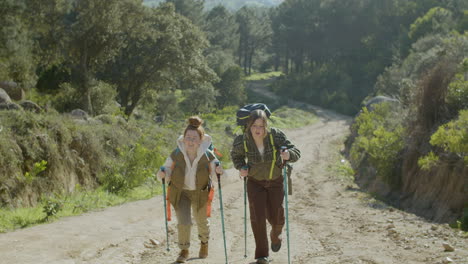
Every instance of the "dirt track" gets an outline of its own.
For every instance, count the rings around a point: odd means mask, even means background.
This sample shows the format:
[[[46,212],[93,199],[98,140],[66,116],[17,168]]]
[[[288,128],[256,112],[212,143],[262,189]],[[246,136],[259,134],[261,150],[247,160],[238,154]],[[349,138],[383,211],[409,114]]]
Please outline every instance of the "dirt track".
[[[448,256],[456,263],[468,263],[468,240],[445,225],[432,224],[413,215],[391,208],[360,191],[350,180],[338,177],[332,168],[340,161],[338,153],[348,129],[349,119],[331,112],[318,110],[320,121],[311,126],[285,132],[302,151],[302,158],[294,167],[294,194],[289,197],[291,241],[291,263],[442,263]],[[0,235],[0,263],[10,264],[67,263],[125,263],[146,264],[173,263],[178,252],[175,242],[176,234],[172,231],[170,238],[170,252],[166,251],[162,197],[158,197],[148,200],[135,202],[80,216],[62,219],[50,224],[37,226]],[[228,170],[222,181],[228,257],[230,263],[253,263],[254,241],[248,226],[248,258],[244,258],[243,192],[242,183],[234,170]],[[211,221],[210,258],[203,260],[197,258],[196,227],[192,233],[192,251],[194,258],[187,263],[224,263],[224,252],[218,199],[216,194]],[[280,252],[271,254],[274,263],[287,263],[287,248],[285,243]],[[162,244],[154,248],[144,247],[151,237]],[[455,247],[455,252],[445,252],[442,246],[443,241]],[[176,230],[176,224],[174,220],[170,224],[171,230]]]

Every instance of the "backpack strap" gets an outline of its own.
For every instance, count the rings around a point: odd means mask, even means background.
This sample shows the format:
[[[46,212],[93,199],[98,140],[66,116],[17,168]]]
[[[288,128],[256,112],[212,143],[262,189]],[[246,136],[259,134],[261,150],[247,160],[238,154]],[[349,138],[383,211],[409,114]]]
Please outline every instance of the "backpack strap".
[[[270,143],[272,147],[273,153],[272,163],[270,169],[269,177],[270,181],[272,179],[273,171],[276,160],[277,151],[275,146],[273,136],[271,132],[269,134]],[[246,154],[248,153],[248,149],[245,137],[244,135],[243,145],[244,143],[244,149]]]
[[[271,181],[272,177],[273,171],[276,160],[276,153],[277,151],[275,147],[272,133],[269,134],[270,139],[270,143],[272,147],[273,151],[273,157],[271,166],[270,171],[269,178]]]

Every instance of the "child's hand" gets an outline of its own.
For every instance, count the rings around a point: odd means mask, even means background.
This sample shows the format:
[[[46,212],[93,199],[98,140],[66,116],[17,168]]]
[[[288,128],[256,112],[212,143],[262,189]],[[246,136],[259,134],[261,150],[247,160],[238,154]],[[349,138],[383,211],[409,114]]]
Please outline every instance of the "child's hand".
[[[244,167],[239,170],[240,172],[240,177],[244,178],[245,177],[249,176],[248,175],[249,170],[248,167]]]
[[[162,180],[163,179],[165,179],[166,175],[166,173],[165,172],[160,170],[157,174],[157,177]]]

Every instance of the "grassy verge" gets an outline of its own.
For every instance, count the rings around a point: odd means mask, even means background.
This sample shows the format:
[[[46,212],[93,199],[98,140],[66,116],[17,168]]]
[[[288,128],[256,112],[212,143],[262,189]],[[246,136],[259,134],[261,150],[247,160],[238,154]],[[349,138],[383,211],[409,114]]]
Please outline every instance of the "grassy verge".
[[[55,220],[62,217],[78,215],[86,212],[93,211],[138,200],[148,199],[162,192],[160,184],[154,181],[149,181],[148,183],[133,189],[124,194],[116,194],[108,192],[101,188],[94,190],[82,190],[78,186],[73,194],[67,195],[56,194],[51,196],[43,197],[41,203],[34,207],[26,208],[9,209],[5,208],[0,208],[0,233],[45,223],[53,222]]]
[[[314,113],[295,108],[292,108],[283,106],[279,108],[272,113],[272,126],[282,129],[291,129],[298,128],[313,124],[318,121],[318,117]]]
[[[281,76],[282,74],[282,72],[278,71],[275,72],[259,73],[250,74],[252,75],[246,77],[245,80],[248,81],[255,81],[268,79]]]

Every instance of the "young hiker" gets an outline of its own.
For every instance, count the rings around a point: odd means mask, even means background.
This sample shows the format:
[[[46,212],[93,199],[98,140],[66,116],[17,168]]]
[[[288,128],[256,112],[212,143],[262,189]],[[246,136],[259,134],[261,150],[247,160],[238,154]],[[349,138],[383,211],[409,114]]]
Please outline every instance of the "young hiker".
[[[199,117],[195,116],[188,119],[188,125],[183,134],[177,139],[177,147],[166,160],[164,165],[165,171],[159,171],[157,175],[159,179],[165,178],[166,182],[170,182],[168,193],[170,203],[174,208],[177,216],[178,244],[181,250],[176,262],[183,263],[189,258],[189,252],[192,222],[191,219],[191,209],[198,228],[198,237],[201,243],[199,253],[199,258],[206,258],[208,254],[209,228],[209,221],[207,218],[207,204],[212,186],[212,177],[216,177],[216,173],[223,174],[222,167],[214,165],[218,161],[209,149],[211,142],[211,137],[205,133],[202,125],[202,121]]]
[[[247,177],[247,191],[249,203],[251,227],[254,235],[256,246],[255,255],[256,263],[263,264],[269,262],[269,252],[266,221],[268,220],[271,226],[270,238],[272,251],[276,253],[280,249],[282,240],[281,235],[285,221],[283,203],[284,194],[282,170],[283,161],[294,162],[300,158],[300,151],[287,138],[283,132],[275,128],[268,128],[268,122],[266,113],[262,110],[255,110],[250,113],[245,130],[243,135],[237,136],[234,140],[231,152],[231,157],[235,168],[239,170],[241,177]],[[284,146],[288,149],[283,152],[279,149]]]

